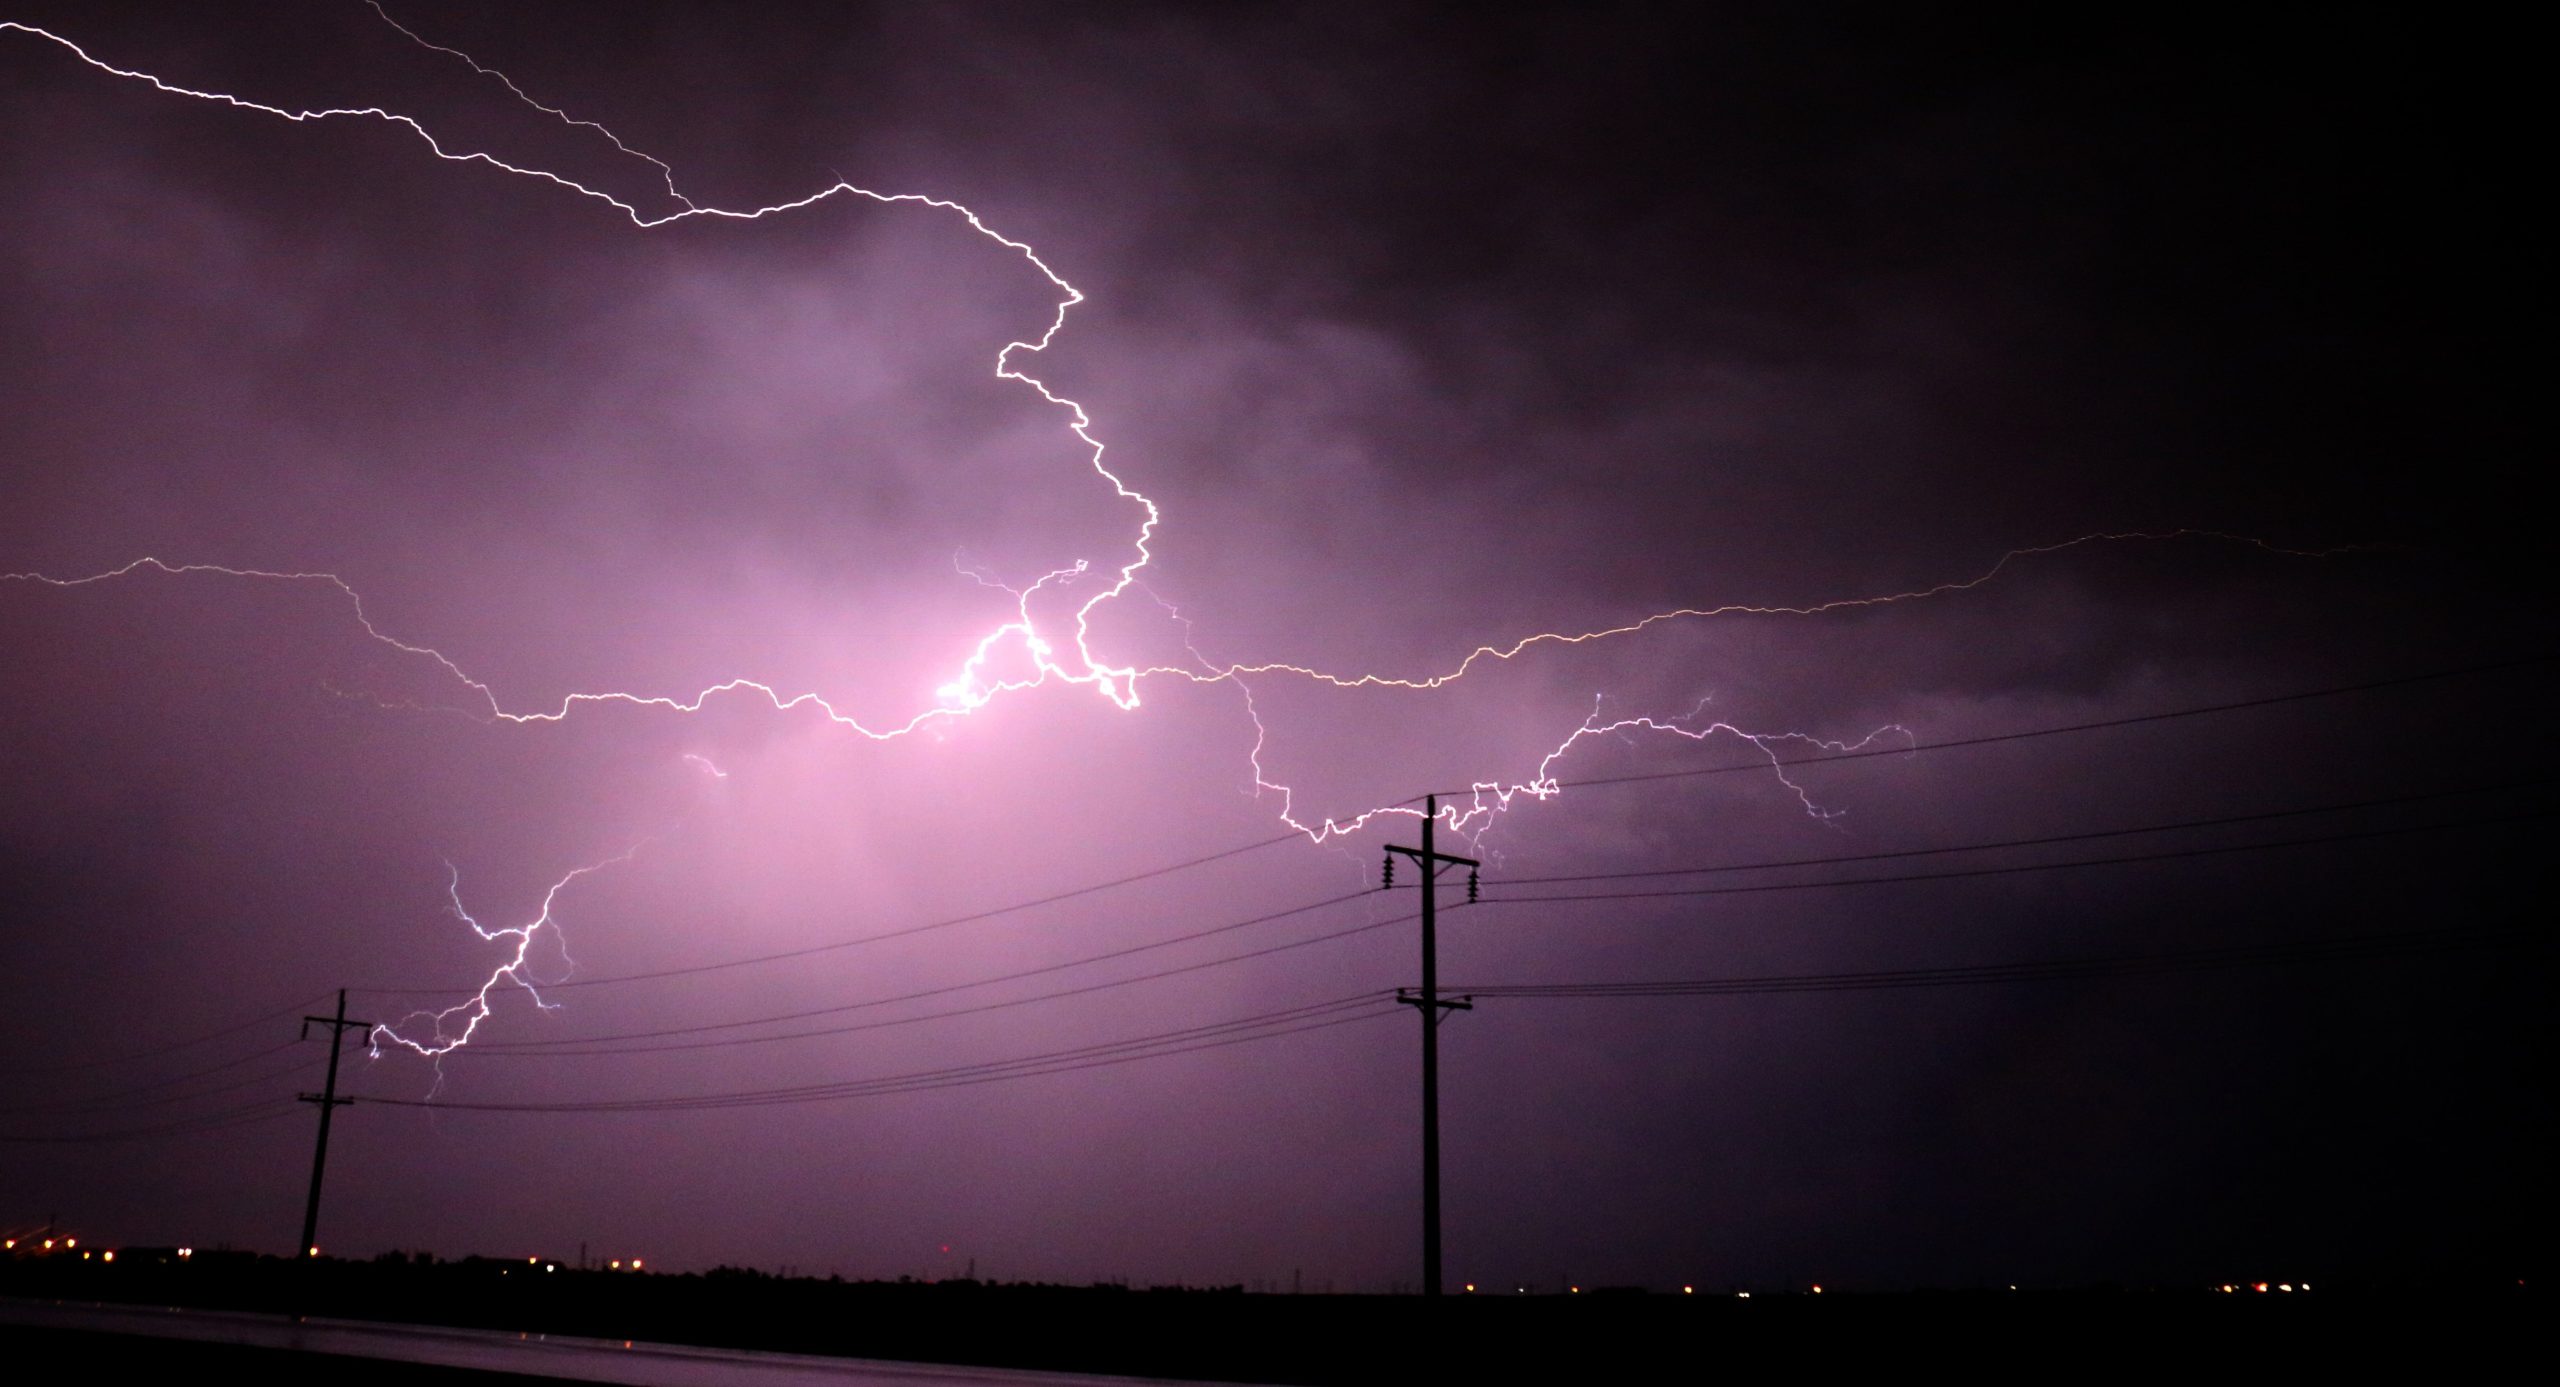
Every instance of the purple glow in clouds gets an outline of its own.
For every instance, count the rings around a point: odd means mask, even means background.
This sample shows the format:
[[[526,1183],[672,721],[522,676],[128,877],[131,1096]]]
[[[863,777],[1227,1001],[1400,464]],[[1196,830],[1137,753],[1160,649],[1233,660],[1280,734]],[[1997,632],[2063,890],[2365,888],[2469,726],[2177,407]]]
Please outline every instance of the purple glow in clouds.
[[[2463,344],[2515,247],[2431,215],[2500,155],[2422,34],[2163,33],[2106,49],[1912,18],[1565,8],[1473,23],[1419,7],[1129,8],[288,7],[212,25],[186,7],[27,4],[0,15],[0,439],[0,687],[14,719],[0,774],[7,969],[50,999],[0,1020],[0,1183],[128,1239],[264,1245],[292,1231],[308,1055],[251,1020],[345,986],[381,1027],[332,1147],[333,1247],[645,1246],[652,1263],[1067,1279],[1411,1281],[1413,901],[1375,878],[1434,791],[1487,888],[1441,921],[1441,975],[1490,992],[1442,1030],[1450,1274],[1491,1284],[1787,1282],[2238,1275],[2241,1249],[2298,1265],[2476,1264],[2539,1147],[2497,1104],[2517,971],[2487,942],[2516,881],[2540,834],[2542,751],[2453,765],[2446,730],[2526,727],[2550,610],[2481,506],[2513,363]],[[1804,985],[2075,959],[2307,958],[2329,938],[2436,939],[2424,962],[2148,966],[1991,984]],[[2430,115],[2385,122],[2340,75],[2400,53]],[[2324,1212],[2370,1188],[2395,1195],[2349,1239]],[[710,1185],[739,1192],[717,1220],[669,1219]],[[1533,989],[1696,983],[1677,997]]]

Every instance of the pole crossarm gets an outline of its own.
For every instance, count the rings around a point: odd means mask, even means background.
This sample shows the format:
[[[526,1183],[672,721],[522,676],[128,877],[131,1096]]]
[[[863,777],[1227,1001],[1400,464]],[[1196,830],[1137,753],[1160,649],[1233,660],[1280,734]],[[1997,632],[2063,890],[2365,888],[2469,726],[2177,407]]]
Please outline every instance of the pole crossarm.
[[[1416,848],[1390,844],[1385,846],[1385,851],[1402,855],[1420,864],[1427,865],[1426,861],[1454,865],[1463,865],[1472,868],[1481,868],[1480,860],[1435,851],[1425,848]]]
[[[1456,998],[1425,997],[1419,989],[1399,988],[1395,999],[1397,1003],[1426,1009],[1435,1022],[1446,1022],[1451,1011],[1475,1009],[1472,995]]]
[[[1426,998],[1418,988],[1398,988],[1395,1000],[1399,1003],[1418,1007],[1429,1006],[1445,1010],[1470,1010],[1475,1008],[1472,994],[1456,998],[1432,997]]]

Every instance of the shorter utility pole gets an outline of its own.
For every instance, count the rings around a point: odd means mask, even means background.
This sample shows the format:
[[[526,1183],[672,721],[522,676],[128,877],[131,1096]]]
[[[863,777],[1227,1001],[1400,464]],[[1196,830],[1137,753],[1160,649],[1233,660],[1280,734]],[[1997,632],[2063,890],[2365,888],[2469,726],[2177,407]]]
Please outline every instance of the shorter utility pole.
[[[1398,1002],[1416,1007],[1422,1018],[1423,1173],[1423,1296],[1433,1299],[1442,1295],[1440,1177],[1436,1031],[1445,1011],[1472,1008],[1471,999],[1444,1000],[1438,996],[1436,981],[1436,878],[1443,865],[1464,865],[1470,869],[1469,898],[1475,900],[1477,860],[1437,852],[1433,846],[1438,797],[1427,795],[1420,849],[1388,844],[1383,884],[1392,887],[1394,855],[1403,855],[1416,863],[1421,873],[1421,986],[1417,994],[1399,989]]]
[[[319,1105],[319,1126],[305,1213],[296,1258],[305,1262],[317,1254],[316,1229],[332,1113],[335,1107],[351,1103],[353,1099],[337,1097],[336,1088],[342,1037],[350,1028],[370,1032],[374,1023],[346,1018],[346,991],[340,988],[334,1017],[304,1016],[301,1038],[307,1039],[313,1025],[331,1028],[326,1082],[322,1094],[300,1094],[298,1100]]]

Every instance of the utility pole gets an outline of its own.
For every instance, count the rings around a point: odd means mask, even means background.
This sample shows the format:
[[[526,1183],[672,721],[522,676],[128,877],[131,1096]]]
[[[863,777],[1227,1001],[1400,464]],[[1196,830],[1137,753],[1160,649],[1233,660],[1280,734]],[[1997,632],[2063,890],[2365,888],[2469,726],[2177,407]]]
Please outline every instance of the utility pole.
[[[299,1094],[299,1101],[318,1104],[320,1113],[317,1141],[297,1260],[306,1261],[316,1254],[316,1228],[333,1107],[349,1104],[354,1100],[335,1095],[342,1036],[349,1028],[370,1032],[374,1023],[346,1018],[346,991],[338,990],[336,1011],[333,1017],[304,1016],[301,1037],[306,1040],[314,1024],[331,1028],[327,1075],[323,1094]]]
[[[1421,872],[1421,985],[1418,994],[1400,988],[1397,1001],[1417,1008],[1422,1020],[1423,1194],[1423,1295],[1429,1299],[1442,1296],[1440,1176],[1436,1031],[1445,1011],[1472,1008],[1472,999],[1443,1000],[1438,994],[1436,980],[1436,877],[1444,864],[1469,867],[1469,900],[1475,900],[1477,860],[1436,852],[1434,842],[1438,797],[1427,795],[1420,849],[1388,844],[1383,884],[1392,887],[1394,855],[1403,855],[1416,863]]]

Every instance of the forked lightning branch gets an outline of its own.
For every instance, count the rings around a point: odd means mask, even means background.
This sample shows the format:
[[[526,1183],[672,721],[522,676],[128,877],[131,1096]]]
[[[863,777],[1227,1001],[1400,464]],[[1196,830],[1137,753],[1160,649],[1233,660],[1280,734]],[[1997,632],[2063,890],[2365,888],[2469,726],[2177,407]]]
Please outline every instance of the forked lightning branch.
[[[1166,518],[1158,505],[1111,468],[1089,412],[1025,369],[1061,334],[1083,295],[1029,244],[1005,235],[959,202],[922,193],[885,193],[840,181],[788,201],[744,209],[702,205],[680,193],[673,168],[603,127],[536,100],[502,72],[427,39],[383,14],[384,22],[419,46],[463,63],[517,102],[611,143],[617,154],[649,164],[663,180],[671,210],[654,213],[559,172],[449,143],[412,116],[375,106],[297,109],[192,86],[116,64],[62,34],[0,19],[0,33],[44,43],[105,76],[146,85],[171,97],[217,103],[252,117],[302,123],[331,120],[381,122],[408,132],[436,159],[554,185],[565,195],[589,200],[644,231],[686,221],[759,221],[845,198],[944,216],[1017,256],[1054,294],[1053,311],[1037,332],[1005,343],[994,355],[995,376],[1038,394],[1077,442],[1093,474],[1127,508],[1133,523],[1126,556],[1116,561],[1080,560],[1013,590],[1008,613],[967,647],[927,707],[869,720],[812,691],[789,691],[741,674],[683,695],[612,689],[568,693],[554,707],[520,707],[444,653],[376,626],[356,585],[340,574],[246,568],[188,558],[146,557],[91,575],[0,572],[0,580],[59,587],[194,578],[326,586],[344,598],[350,618],[372,639],[408,657],[435,662],[492,723],[537,724],[563,721],[590,704],[624,704],[683,716],[721,699],[762,699],[778,712],[813,710],[853,735],[889,741],[1046,686],[1084,687],[1128,713],[1140,710],[1142,685],[1155,680],[1235,687],[1254,734],[1248,761],[1256,790],[1276,800],[1280,820],[1313,843],[1358,830],[1378,815],[1420,817],[1411,801],[1342,815],[1300,816],[1291,786],[1272,779],[1261,762],[1268,735],[1247,680],[1266,678],[1427,695],[1482,669],[1556,649],[1637,638],[1657,626],[1728,616],[1811,616],[1958,594],[1992,582],[2022,560],[2078,546],[2201,536],[2267,548],[2261,541],[2209,532],[2095,534],[2009,552],[1975,574],[1926,587],[1796,606],[1730,604],[1677,608],[1581,632],[1539,632],[1472,650],[1439,671],[1419,674],[1345,673],[1280,662],[1145,664],[1116,661],[1096,646],[1096,612],[1125,598],[1151,560],[1150,542]],[[1746,729],[1698,715],[1603,718],[1598,703],[1527,771],[1481,777],[1440,811],[1450,829],[1476,834],[1516,798],[1557,795],[1556,765],[1587,740],[1638,735],[1696,741],[1723,736],[1750,745],[1816,818],[1832,813],[1786,775],[1784,751],[1848,752],[1911,736],[1897,725],[1846,738]],[[467,1044],[490,1014],[491,993],[509,983],[534,991],[525,964],[536,934],[552,927],[552,903],[575,880],[630,854],[575,868],[553,884],[534,920],[498,929],[482,925],[463,908],[458,873],[453,886],[453,914],[509,955],[470,1001],[376,1029],[375,1038],[435,1056]],[[1108,576],[1060,622],[1034,614],[1097,570]],[[691,757],[703,774],[726,776],[706,759]]]

